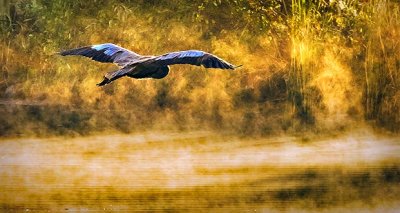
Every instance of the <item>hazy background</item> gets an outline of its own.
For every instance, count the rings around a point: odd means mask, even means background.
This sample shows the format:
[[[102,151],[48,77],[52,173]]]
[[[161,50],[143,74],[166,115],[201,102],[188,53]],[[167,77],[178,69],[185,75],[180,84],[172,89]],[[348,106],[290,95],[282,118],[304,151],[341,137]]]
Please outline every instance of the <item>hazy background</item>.
[[[361,125],[369,125],[380,129],[398,132],[400,128],[400,93],[399,86],[400,50],[399,46],[400,22],[398,1],[257,1],[232,0],[158,1],[67,1],[22,0],[10,2],[9,8],[1,9],[9,15],[2,18],[0,32],[0,136],[84,135],[99,132],[139,132],[145,130],[213,130],[242,135],[268,135],[278,133],[294,133],[305,130],[319,134],[346,130]],[[234,71],[208,69],[186,65],[173,66],[169,76],[161,80],[137,80],[124,78],[102,88],[96,87],[105,72],[116,69],[114,65],[102,64],[84,58],[59,56],[54,53],[61,50],[106,42],[112,42],[141,54],[160,54],[177,50],[198,49],[211,52],[235,64],[244,66]]]
[[[282,0],[278,1],[232,0],[144,0],[140,1],[62,0],[0,0],[0,211],[129,211],[160,212],[397,212],[400,207],[400,89],[400,1],[354,1],[350,0],[324,1]],[[172,66],[170,74],[164,79],[139,80],[124,78],[102,88],[96,86],[106,72],[116,69],[115,65],[98,63],[82,57],[62,57],[56,54],[61,50],[106,42],[112,42],[141,54],[155,55],[177,50],[198,49],[213,53],[240,67],[235,71],[211,69],[186,65]]]

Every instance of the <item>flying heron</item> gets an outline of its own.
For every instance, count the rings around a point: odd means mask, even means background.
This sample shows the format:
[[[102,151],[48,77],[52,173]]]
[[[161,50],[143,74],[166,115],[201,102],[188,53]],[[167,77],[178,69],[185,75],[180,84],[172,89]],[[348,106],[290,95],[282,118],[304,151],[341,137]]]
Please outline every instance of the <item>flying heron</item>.
[[[109,72],[105,75],[103,81],[97,84],[99,86],[103,86],[110,83],[115,80],[125,76],[138,79],[145,78],[149,78],[160,79],[165,77],[169,72],[169,65],[180,64],[189,64],[198,66],[202,65],[206,68],[234,69],[241,66],[235,66],[212,54],[197,50],[191,50],[167,53],[163,55],[155,56],[143,56],[114,44],[110,43],[103,44],[100,44],[62,51],[59,54],[63,56],[72,55],[79,55],[87,57],[99,62],[108,63],[114,63],[120,66],[118,70]]]

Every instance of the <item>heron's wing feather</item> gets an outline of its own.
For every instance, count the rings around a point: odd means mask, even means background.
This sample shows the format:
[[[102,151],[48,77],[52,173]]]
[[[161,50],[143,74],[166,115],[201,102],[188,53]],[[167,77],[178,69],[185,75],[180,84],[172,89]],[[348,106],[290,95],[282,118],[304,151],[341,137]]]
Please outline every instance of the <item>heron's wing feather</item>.
[[[87,57],[92,59],[96,61],[107,63],[115,63],[121,66],[125,65],[128,63],[138,59],[142,56],[132,51],[126,49],[114,44],[110,43],[104,43],[106,44],[101,44],[83,47],[64,51],[60,52],[61,56],[72,55],[79,55]]]
[[[235,66],[216,56],[212,54],[205,52],[197,50],[189,50],[185,51],[173,52],[158,56],[155,57],[150,60],[150,63],[162,66],[168,65],[181,64],[189,64],[198,66],[202,65],[207,68],[233,69],[235,68]]]

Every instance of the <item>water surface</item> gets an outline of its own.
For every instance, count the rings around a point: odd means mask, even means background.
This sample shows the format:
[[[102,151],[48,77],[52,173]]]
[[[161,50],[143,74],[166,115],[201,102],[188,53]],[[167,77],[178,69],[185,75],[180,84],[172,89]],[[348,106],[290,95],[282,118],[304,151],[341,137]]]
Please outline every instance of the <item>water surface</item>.
[[[0,208],[4,210],[73,211],[114,211],[129,210],[144,211],[247,212],[278,212],[283,211],[302,212],[344,212],[364,211],[395,212],[400,206],[400,138],[362,134],[320,139],[308,139],[292,137],[275,137],[259,139],[244,139],[216,135],[204,132],[191,133],[159,133],[128,135],[107,135],[67,139],[63,138],[33,139],[4,139],[0,141]]]

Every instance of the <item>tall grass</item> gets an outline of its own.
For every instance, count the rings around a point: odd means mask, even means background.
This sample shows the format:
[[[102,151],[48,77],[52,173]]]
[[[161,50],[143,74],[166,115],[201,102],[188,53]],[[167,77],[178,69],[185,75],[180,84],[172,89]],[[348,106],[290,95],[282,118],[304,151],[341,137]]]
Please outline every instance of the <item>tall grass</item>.
[[[291,57],[289,72],[289,85],[288,96],[293,106],[295,116],[297,116],[303,123],[312,124],[314,123],[314,116],[312,110],[313,103],[311,102],[310,85],[311,76],[315,71],[314,58],[318,56],[316,50],[314,39],[317,36],[314,31],[313,22],[314,8],[306,8],[306,2],[301,0],[292,0],[291,5],[291,16],[290,24]]]
[[[363,95],[365,116],[367,120],[377,121],[378,125],[384,126],[392,130],[397,130],[400,123],[400,104],[399,100],[400,94],[400,78],[399,73],[400,65],[399,36],[400,34],[399,5],[389,1],[376,1],[371,3],[371,20],[369,23],[369,29],[367,41],[365,48],[364,72],[365,78],[365,89]]]
[[[357,5],[353,5],[350,1],[326,2],[322,1],[314,2],[310,2],[299,0],[292,0],[290,14],[291,18],[289,23],[290,29],[289,33],[291,50],[288,79],[288,97],[292,105],[291,109],[294,116],[300,121],[300,125],[313,126],[317,124],[320,126],[328,125],[330,129],[333,126],[341,126],[341,123],[349,121],[347,113],[349,109],[357,107],[360,103],[357,102],[357,92],[353,85],[353,77],[349,69],[346,64],[349,53],[353,44],[348,44],[353,38],[348,31],[356,30],[358,26],[352,26],[353,22],[361,19],[349,11],[356,13]],[[355,97],[350,98],[348,93],[354,93]]]

